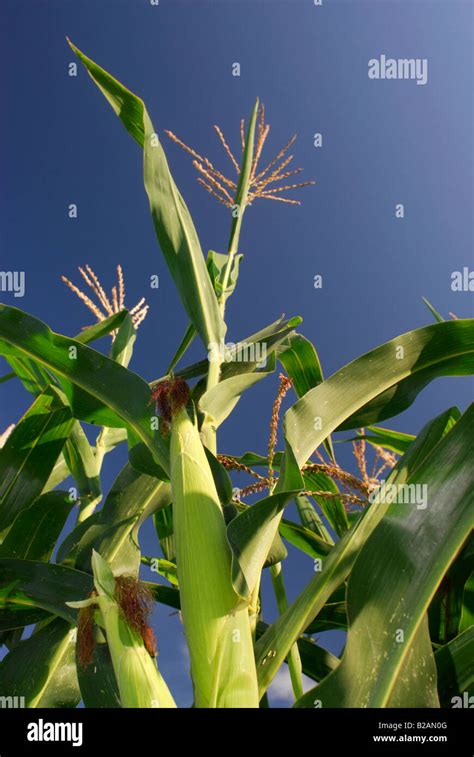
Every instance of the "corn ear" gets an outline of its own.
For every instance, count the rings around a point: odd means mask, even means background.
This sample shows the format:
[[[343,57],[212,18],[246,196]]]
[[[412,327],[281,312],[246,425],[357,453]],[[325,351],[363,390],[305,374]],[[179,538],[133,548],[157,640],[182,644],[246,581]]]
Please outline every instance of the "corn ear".
[[[126,621],[122,616],[115,595],[115,579],[109,565],[97,552],[93,550],[92,567],[97,595],[91,601],[98,605],[97,620],[104,629],[121,698],[123,708],[171,708],[176,706],[172,696],[153,659],[146,649],[142,638]],[[84,603],[75,603],[75,605],[84,605]]]
[[[258,707],[258,688],[248,608],[234,591],[231,579],[231,552],[226,536],[225,521],[213,478],[198,430],[183,407],[174,415],[171,428],[171,481],[173,497],[173,518],[182,614],[190,657],[196,707]]]

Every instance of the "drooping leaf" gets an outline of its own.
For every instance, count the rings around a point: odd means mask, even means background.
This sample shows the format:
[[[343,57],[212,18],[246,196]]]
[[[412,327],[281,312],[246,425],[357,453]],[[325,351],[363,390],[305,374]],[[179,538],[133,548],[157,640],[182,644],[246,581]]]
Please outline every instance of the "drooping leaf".
[[[22,627],[43,619],[47,613],[57,615],[74,625],[76,621],[76,611],[67,606],[66,602],[72,600],[80,600],[89,595],[92,587],[92,576],[71,568],[38,561],[5,558],[0,560],[0,630]]]
[[[58,377],[71,405],[74,416],[90,423],[121,428],[126,427],[132,430],[146,446],[158,465],[166,470],[168,466],[167,447],[159,433],[151,429],[149,404],[150,392],[149,385],[136,374],[91,348],[73,340],[53,332],[41,321],[15,308],[0,305],[0,354],[26,356],[53,372]]]
[[[298,464],[302,465],[319,445],[332,431],[369,425],[397,414],[409,406],[423,387],[436,377],[447,375],[466,375],[474,372],[474,319],[443,322],[409,332],[398,337],[356,359],[318,386],[305,394],[285,415],[284,424],[285,436]]]

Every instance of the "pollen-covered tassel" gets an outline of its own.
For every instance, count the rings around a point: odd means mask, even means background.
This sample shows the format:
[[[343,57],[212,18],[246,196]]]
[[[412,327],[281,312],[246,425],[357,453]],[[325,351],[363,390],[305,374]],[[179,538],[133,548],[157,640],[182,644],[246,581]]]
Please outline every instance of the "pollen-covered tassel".
[[[136,581],[120,578],[117,582],[108,564],[97,552],[93,550],[92,565],[96,595],[84,601],[67,603],[71,606],[80,608],[83,620],[85,645],[83,658],[87,663],[90,634],[90,615],[82,614],[91,609],[97,608],[94,613],[96,622],[102,627],[105,633],[123,708],[172,708],[177,706],[151,655],[144,637],[151,643],[150,629],[146,621],[146,611],[140,587]]]
[[[190,657],[196,707],[239,708],[259,707],[256,670],[248,608],[242,605],[233,587],[231,577],[231,554],[226,535],[225,520],[212,474],[198,430],[191,420],[184,406],[178,407],[175,402],[171,422],[171,481],[173,497],[173,520],[182,614]]]

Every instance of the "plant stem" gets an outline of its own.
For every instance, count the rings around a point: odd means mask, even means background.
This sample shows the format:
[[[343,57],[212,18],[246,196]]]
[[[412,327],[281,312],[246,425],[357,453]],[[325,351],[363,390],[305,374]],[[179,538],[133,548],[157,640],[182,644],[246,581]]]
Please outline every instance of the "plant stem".
[[[295,701],[299,699],[303,695],[302,678],[302,665],[297,644],[295,643],[291,648],[288,657],[288,664]],[[284,613],[288,607],[288,603],[284,583],[281,563],[269,567],[278,608],[280,615]]]
[[[225,314],[226,298],[225,294],[231,273],[235,255],[237,254],[244,210],[239,208],[238,216],[233,219],[228,248],[228,258],[224,272],[222,287],[222,293],[218,301],[223,319]],[[208,391],[219,382],[221,366],[219,359],[209,363],[209,367],[206,390]]]

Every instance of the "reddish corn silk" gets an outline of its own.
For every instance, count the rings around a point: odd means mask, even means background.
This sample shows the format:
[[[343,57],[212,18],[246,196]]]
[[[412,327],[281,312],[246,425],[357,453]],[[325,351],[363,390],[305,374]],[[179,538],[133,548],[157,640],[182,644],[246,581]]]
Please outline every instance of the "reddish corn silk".
[[[144,632],[142,637],[146,648],[151,657],[157,657],[158,654],[156,637],[152,628],[151,627],[147,627]]]
[[[190,396],[190,390],[188,384],[182,379],[176,376],[176,378],[165,380],[154,386],[151,393],[150,403],[155,402],[157,412],[166,423],[171,423],[172,418],[176,412],[186,406]]]
[[[157,656],[157,645],[155,633],[147,621],[153,606],[153,596],[149,589],[141,582],[132,577],[121,576],[116,579],[115,597],[123,619],[140,635],[149,654],[153,657]],[[96,643],[94,617],[96,605],[89,605],[79,611],[77,638],[77,657],[79,666],[83,669],[87,668],[92,662]],[[90,596],[95,596],[97,592],[93,591]]]
[[[121,576],[116,579],[116,589],[115,596],[124,620],[140,635],[149,654],[153,657],[157,657],[157,649],[156,638],[153,630],[148,623],[148,619],[152,609],[154,600],[151,591],[141,582],[132,577]]]
[[[94,613],[95,609],[94,604],[84,608],[79,611],[77,632],[76,649],[78,664],[83,669],[87,668],[92,663],[95,646]],[[90,596],[97,596],[94,590]]]

